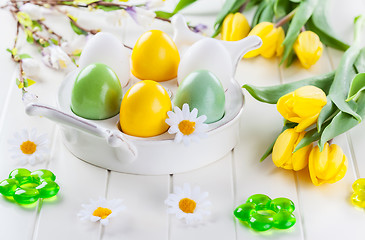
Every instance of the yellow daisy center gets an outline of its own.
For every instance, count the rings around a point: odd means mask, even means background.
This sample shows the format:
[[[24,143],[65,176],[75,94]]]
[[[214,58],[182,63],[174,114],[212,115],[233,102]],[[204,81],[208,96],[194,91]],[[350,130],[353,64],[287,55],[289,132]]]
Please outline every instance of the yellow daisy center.
[[[108,217],[112,212],[110,209],[101,207],[99,207],[93,212],[93,216],[96,216],[102,218],[100,219],[104,219]]]
[[[184,198],[179,201],[179,206],[180,210],[181,210],[186,213],[193,213],[196,207],[196,202],[193,200],[188,198]]]
[[[36,151],[37,145],[33,142],[28,140],[28,141],[22,143],[20,146],[21,151],[25,154],[32,154]]]
[[[184,120],[179,123],[178,127],[181,133],[185,135],[189,135],[193,133],[195,130],[195,124],[197,123],[193,122],[192,122],[188,120]]]

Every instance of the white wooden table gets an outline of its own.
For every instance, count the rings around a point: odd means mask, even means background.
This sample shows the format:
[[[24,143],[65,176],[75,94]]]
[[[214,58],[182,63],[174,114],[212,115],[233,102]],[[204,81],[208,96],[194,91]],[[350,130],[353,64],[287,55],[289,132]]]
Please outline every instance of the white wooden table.
[[[17,130],[34,128],[43,133],[47,133],[50,140],[51,154],[48,161],[33,167],[25,166],[31,170],[47,168],[54,172],[61,189],[55,202],[44,202],[33,208],[25,208],[10,202],[0,196],[0,239],[22,240],[27,239],[101,239],[158,240],[199,239],[224,240],[247,239],[365,239],[365,212],[352,206],[350,202],[351,186],[356,179],[365,176],[365,125],[362,124],[349,132],[336,138],[335,142],[341,146],[349,160],[349,166],[345,178],[335,184],[316,187],[310,182],[307,170],[296,173],[275,167],[270,158],[260,164],[259,159],[281,128],[282,119],[275,106],[258,102],[245,92],[246,100],[240,131],[240,140],[237,146],[223,158],[208,166],[197,170],[181,174],[157,176],[145,176],[125,174],[106,170],[88,164],[74,157],[62,144],[59,129],[54,123],[44,118],[30,117],[25,114],[19,91],[14,83],[18,69],[4,49],[12,47],[16,26],[10,14],[4,10],[0,10],[1,31],[0,36],[0,112],[0,179],[5,179],[11,170],[20,167],[10,156],[8,141]],[[260,57],[241,61],[238,67],[236,78],[240,84],[247,83],[263,86],[289,82],[328,72],[336,68],[342,52],[326,48],[320,61],[309,70],[302,69],[297,62],[291,68],[279,67],[277,59],[268,60]],[[288,230],[271,230],[262,233],[256,232],[241,224],[233,216],[233,210],[254,193],[263,193],[273,198],[286,197],[292,200],[296,206],[295,214],[297,221],[294,227]],[[209,199],[213,204],[211,217],[204,224],[197,227],[189,227],[172,215],[168,216],[164,202],[174,185],[181,185],[185,182],[200,186],[202,190],[210,193]],[[81,222],[76,216],[83,203],[87,203],[90,198],[97,199],[101,195],[109,199],[122,198],[127,209],[105,227],[89,222]],[[361,12],[365,13],[365,0],[332,0],[328,10],[330,22],[338,36],[350,43],[352,39],[352,19]],[[55,105],[56,93],[64,76],[43,66],[41,79],[29,89],[40,96],[40,101]],[[128,20],[125,30],[107,29],[114,32],[127,44],[132,45],[137,38],[145,29]],[[212,26],[214,15],[195,15],[186,15],[195,23],[201,22]],[[20,39],[21,50],[38,57],[37,50]],[[171,34],[170,25],[156,22],[150,28],[160,28]]]

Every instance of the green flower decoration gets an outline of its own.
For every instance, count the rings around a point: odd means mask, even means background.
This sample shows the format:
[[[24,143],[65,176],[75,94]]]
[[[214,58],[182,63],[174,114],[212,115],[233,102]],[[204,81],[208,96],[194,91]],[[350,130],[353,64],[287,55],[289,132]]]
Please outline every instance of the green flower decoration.
[[[0,193],[6,197],[13,198],[16,203],[23,204],[31,204],[36,202],[40,198],[50,198],[56,195],[60,188],[58,184],[54,182],[56,177],[51,171],[43,169],[30,172],[29,170],[22,168],[13,170],[9,175],[9,178],[4,180],[0,183]]]
[[[263,194],[255,194],[248,198],[246,202],[238,207],[234,210],[234,214],[236,218],[243,222],[247,222],[249,226],[253,229],[257,231],[265,231],[273,227],[279,229],[287,229],[293,226],[296,222],[296,218],[292,213],[295,209],[294,203],[290,200],[286,198],[277,198],[273,200],[267,196]]]

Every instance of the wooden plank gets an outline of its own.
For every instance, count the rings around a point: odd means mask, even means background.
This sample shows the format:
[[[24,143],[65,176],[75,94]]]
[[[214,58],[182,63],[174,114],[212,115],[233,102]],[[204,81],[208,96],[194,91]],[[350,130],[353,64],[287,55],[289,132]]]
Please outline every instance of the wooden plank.
[[[126,208],[118,217],[113,218],[108,226],[104,229],[104,233],[102,239],[114,240],[115,239],[168,239],[168,216],[164,205],[164,201],[168,195],[169,187],[169,175],[155,176],[149,176],[126,174],[111,171],[110,175],[107,195],[107,199],[123,199],[123,203]]]
[[[56,237],[59,239],[99,239],[101,229],[99,222],[95,223],[88,221],[83,222],[77,217],[77,213],[82,209],[81,204],[88,204],[90,199],[96,200],[100,197],[104,197],[106,188],[107,170],[96,167],[77,158],[68,151],[61,141],[61,133],[58,131],[55,137],[54,150],[52,154],[51,160],[49,168],[57,177],[56,182],[60,185],[60,190],[55,201],[51,202],[44,201],[40,215],[38,224],[36,231],[35,239],[48,239]]]
[[[237,239],[262,239],[267,238],[270,234],[273,238],[288,239],[302,239],[302,232],[300,208],[296,190],[296,184],[294,176],[292,172],[277,168],[269,156],[265,161],[261,163],[260,158],[279,133],[282,125],[282,118],[275,108],[277,106],[259,102],[244,91],[246,98],[244,113],[241,120],[240,141],[234,152],[235,184],[235,207],[245,202],[248,197],[254,194],[265,194],[273,199],[279,197],[285,197],[291,199],[296,206],[295,214],[297,221],[296,225],[292,228],[288,230],[277,230],[273,229],[263,233],[258,233],[236,220]],[[265,59],[261,57],[257,57],[253,59],[244,59],[239,65],[236,78],[241,84],[246,83],[253,84],[257,86],[267,86],[280,84],[280,75],[277,59]],[[264,71],[258,69],[265,69]]]
[[[170,240],[197,239],[209,239],[213,240],[230,239],[235,239],[235,233],[234,224],[232,216],[233,207],[232,206],[234,199],[233,193],[232,170],[232,155],[230,151],[225,157],[207,166],[190,172],[172,175],[172,190],[174,186],[178,186],[182,187],[184,183],[188,183],[192,187],[199,186],[202,192],[208,192],[209,194],[207,200],[212,203],[211,212],[211,216],[204,219],[202,224],[192,226],[186,225],[184,221],[177,219],[175,215],[170,216]]]

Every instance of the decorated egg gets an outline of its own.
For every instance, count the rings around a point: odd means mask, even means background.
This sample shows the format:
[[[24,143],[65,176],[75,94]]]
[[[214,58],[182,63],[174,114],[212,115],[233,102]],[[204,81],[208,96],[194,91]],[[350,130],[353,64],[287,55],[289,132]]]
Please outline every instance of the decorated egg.
[[[218,41],[214,39],[207,38],[198,41],[191,46],[185,53],[181,60],[180,65],[178,71],[178,80],[179,84],[193,71],[205,69],[213,73],[221,82],[224,88],[227,89],[231,80],[233,76],[233,67],[231,58],[225,47]]]
[[[89,65],[93,63],[102,63],[108,66],[115,72],[119,79],[123,87],[126,86],[129,80],[130,72],[130,67],[129,56],[127,50],[121,41],[113,35],[109,33],[103,32],[99,32],[88,41],[80,56],[79,63],[80,68],[82,69]]]
[[[224,116],[225,110],[225,95],[224,90],[221,83],[217,77],[211,72],[206,70],[199,70],[191,73],[182,81],[177,91],[174,101],[175,106],[177,106],[181,109],[184,103],[187,103],[191,109],[196,108],[198,109],[198,115],[206,115],[207,118],[206,123],[211,123],[215,122],[219,120]]]
[[[97,63],[95,64],[91,64],[82,69],[79,73],[76,79],[72,90],[71,99],[71,110],[77,115],[84,118],[98,120],[109,118],[118,114],[120,104],[122,100],[122,88],[118,78],[115,72],[105,64]]]
[[[172,79],[176,77],[180,59],[179,53],[175,44],[171,38],[165,33],[159,30],[151,30],[141,35],[137,41],[133,49],[131,57],[131,71],[134,76],[142,80],[153,80],[158,82]]]
[[[162,134],[170,127],[165,122],[167,116],[167,112],[171,110],[171,101],[167,92],[159,83],[151,80],[144,80],[146,81],[141,81],[133,85],[126,93],[122,101],[120,109],[120,125],[123,132],[132,136],[145,137],[150,137]]]

